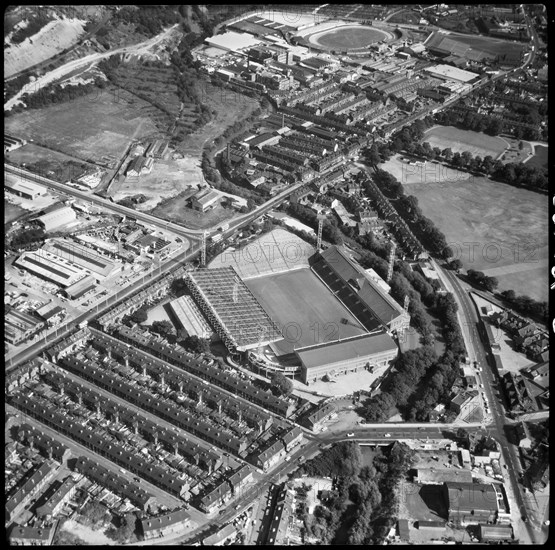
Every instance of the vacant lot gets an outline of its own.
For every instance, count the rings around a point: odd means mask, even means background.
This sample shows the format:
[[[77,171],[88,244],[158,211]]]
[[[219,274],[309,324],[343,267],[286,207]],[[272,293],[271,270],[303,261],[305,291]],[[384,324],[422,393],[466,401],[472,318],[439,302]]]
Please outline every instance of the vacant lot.
[[[152,109],[151,105],[122,90],[113,88],[107,88],[65,103],[15,114],[5,120],[5,132],[10,134],[43,144],[81,159],[90,161],[103,166],[113,167],[124,153],[133,139],[139,139],[156,132],[156,127],[151,120]]]
[[[430,143],[431,147],[438,147],[442,150],[449,147],[454,153],[468,151],[474,156],[478,155],[482,157],[490,155],[495,159],[501,155],[508,146],[503,139],[478,132],[463,130],[450,126],[437,126],[426,131],[422,141],[426,141]]]
[[[234,217],[237,212],[231,208],[226,208],[219,206],[204,213],[192,209],[187,206],[189,197],[198,191],[195,189],[191,189],[170,200],[165,201],[150,212],[151,214],[160,218],[181,224],[192,229],[200,229],[211,228]]]
[[[180,221],[175,217],[179,215],[179,205],[173,202],[159,204],[167,199],[174,197],[179,200],[178,196],[186,191],[185,199],[197,192],[197,186],[204,181],[198,179],[199,175],[195,166],[186,159],[177,159],[175,160],[155,160],[150,174],[142,175],[138,178],[126,178],[121,175],[117,182],[113,182],[110,187],[110,193],[114,200],[118,201],[125,197],[140,194],[147,196],[147,201],[139,205],[138,209],[142,211],[148,211],[157,208],[156,215],[166,212],[172,215],[171,220]]]
[[[432,183],[408,185],[405,193],[415,195],[425,216],[429,217],[446,236],[448,242],[465,267],[483,271],[488,275],[498,277],[500,290],[513,289],[518,294],[525,294],[540,300],[547,300],[548,270],[548,202],[544,195],[493,181],[487,178],[474,177],[468,180],[452,183]]]
[[[335,298],[318,278],[307,268],[248,280],[244,282],[257,298],[269,315],[282,329],[284,340],[274,345],[283,353],[292,353],[293,349],[366,333],[366,331],[349,311]],[[347,320],[346,324],[341,323],[343,319]]]
[[[32,37],[24,40],[21,44],[12,45],[6,50],[5,48],[4,65],[5,76],[8,77],[25,69],[46,60],[71,46],[78,41],[80,35],[84,32],[83,28],[86,22],[78,19],[58,19],[49,22]]]

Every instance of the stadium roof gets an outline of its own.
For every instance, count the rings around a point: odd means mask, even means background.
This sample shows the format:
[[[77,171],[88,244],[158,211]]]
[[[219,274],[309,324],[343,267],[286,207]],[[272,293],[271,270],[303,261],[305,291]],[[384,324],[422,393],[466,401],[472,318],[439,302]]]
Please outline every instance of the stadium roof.
[[[340,247],[334,245],[320,253],[321,256],[340,278],[345,282],[355,286],[358,297],[366,304],[382,323],[386,324],[404,313],[402,307],[392,298],[381,290],[377,284],[372,280],[362,267],[354,262],[349,256],[346,250]]]
[[[190,280],[194,285],[193,295],[197,290],[200,297],[211,310],[215,321],[231,340],[233,344],[239,351],[243,351],[268,344],[282,339],[282,335],[279,329],[268,315],[232,266],[219,268],[199,270],[188,274]]]
[[[360,335],[340,341],[327,342],[295,350],[302,363],[306,368],[310,368],[320,366],[324,364],[332,364],[338,362],[390,351],[396,350],[397,346],[391,337],[385,332]]]

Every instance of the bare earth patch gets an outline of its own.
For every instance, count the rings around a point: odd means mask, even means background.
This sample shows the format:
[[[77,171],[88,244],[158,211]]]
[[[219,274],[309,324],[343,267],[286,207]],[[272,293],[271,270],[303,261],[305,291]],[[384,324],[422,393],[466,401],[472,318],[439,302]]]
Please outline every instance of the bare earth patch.
[[[83,32],[83,28],[86,22],[78,19],[58,19],[50,22],[37,33],[20,44],[15,44],[4,50],[4,68],[6,78],[25,69],[47,60],[75,43]]]

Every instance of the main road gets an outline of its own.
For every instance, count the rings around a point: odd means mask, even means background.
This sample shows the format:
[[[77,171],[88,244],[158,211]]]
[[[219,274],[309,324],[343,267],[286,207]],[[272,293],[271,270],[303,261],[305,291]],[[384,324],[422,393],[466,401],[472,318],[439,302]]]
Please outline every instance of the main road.
[[[512,500],[517,503],[519,517],[514,517],[519,523],[519,532],[526,531],[531,542],[536,543],[544,542],[538,540],[536,532],[542,529],[541,520],[538,520],[529,500],[524,498],[522,485],[518,482],[522,469],[516,446],[511,443],[508,438],[512,422],[508,421],[503,405],[499,400],[503,398],[495,387],[498,383],[496,379],[497,374],[493,372],[494,362],[488,360],[488,355],[479,335],[480,323],[476,309],[468,291],[464,289],[460,281],[454,272],[442,268],[434,261],[436,269],[449,290],[453,293],[459,307],[458,313],[462,319],[461,327],[467,350],[468,356],[482,366],[481,376],[487,400],[490,405],[492,422],[488,427],[488,431],[499,442],[504,463],[507,467],[505,474],[508,478],[508,492],[512,494]],[[528,517],[533,521],[528,523]]]
[[[153,282],[181,264],[192,260],[200,251],[200,240],[197,233],[202,233],[207,230],[192,230],[171,222],[166,221],[146,213],[137,211],[44,177],[32,173],[5,163],[5,170],[23,179],[44,185],[57,191],[95,204],[106,210],[132,217],[185,238],[190,242],[190,246],[180,253],[170,258],[137,281],[114,294],[109,295],[90,310],[69,321],[55,330],[54,335],[47,336],[14,355],[7,357],[8,370],[38,355],[45,348],[67,336],[81,323],[90,321],[135,293],[149,286]],[[277,206],[304,184],[299,184],[294,185],[272,198],[251,212],[235,219],[230,224],[230,228],[222,233],[226,237],[237,231],[265,213],[269,210]],[[216,228],[211,228],[207,234],[217,232]]]

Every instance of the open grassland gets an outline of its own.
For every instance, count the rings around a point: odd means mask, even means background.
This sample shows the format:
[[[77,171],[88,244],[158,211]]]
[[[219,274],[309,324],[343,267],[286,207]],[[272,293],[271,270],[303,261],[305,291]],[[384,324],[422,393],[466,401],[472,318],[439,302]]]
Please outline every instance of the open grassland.
[[[4,222],[5,226],[8,225],[27,214],[28,214],[28,211],[18,205],[11,203],[4,199]]]
[[[476,50],[480,50],[486,53],[497,56],[500,55],[505,55],[516,51],[520,52],[525,48],[524,44],[510,41],[482,36],[470,36],[458,35],[455,37],[450,37],[457,41],[469,46]]]
[[[535,145],[534,150],[534,154],[526,164],[529,167],[544,168],[546,171],[548,168],[548,147],[546,146]]]
[[[482,270],[486,275],[498,277],[500,290],[512,289],[518,294],[524,294],[539,300],[547,300],[548,274],[548,202],[545,196],[532,191],[511,186],[479,177],[473,177],[465,181],[406,185],[405,193],[416,196],[424,215],[430,218],[446,236],[448,242],[463,263],[465,269]]]
[[[508,147],[508,143],[498,137],[490,136],[481,132],[476,132],[467,130],[463,130],[450,126],[437,126],[428,130],[424,133],[423,142],[429,142],[431,147],[438,147],[442,150],[449,147],[454,153],[468,151],[474,156],[478,155],[482,157],[490,155],[495,159],[501,155]]]
[[[44,176],[52,178],[59,182],[74,181],[87,171],[93,172],[98,168],[94,165],[85,163],[79,159],[32,143],[29,143],[11,152],[6,155],[6,160],[20,166],[25,164],[27,169]]]
[[[290,353],[297,348],[346,338],[367,332],[354,317],[314,274],[310,269],[306,268],[273,275],[265,276],[245,281],[246,285],[256,297],[270,316],[282,330],[285,339],[273,345],[283,354]],[[342,323],[342,319],[346,319],[347,323]]]
[[[5,120],[5,132],[40,144],[44,144],[78,158],[104,166],[113,167],[126,151],[132,140],[151,135],[157,131],[152,118],[152,106],[125,91],[112,88],[105,88],[96,92],[59,105],[53,105],[40,109],[30,110],[13,115]]]
[[[210,122],[187,136],[176,147],[177,152],[194,158],[200,163],[203,148],[206,143],[215,139],[223,133],[225,129],[233,125],[236,121],[246,119],[258,106],[258,101],[245,95],[215,86],[206,81],[200,81],[199,90],[201,101],[212,111],[216,113]]]

